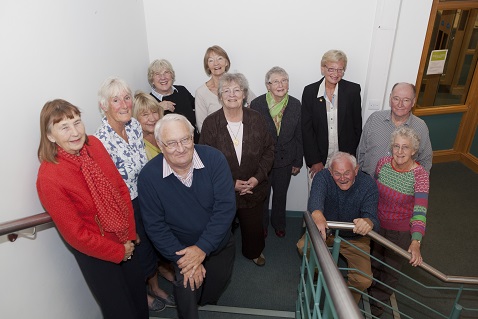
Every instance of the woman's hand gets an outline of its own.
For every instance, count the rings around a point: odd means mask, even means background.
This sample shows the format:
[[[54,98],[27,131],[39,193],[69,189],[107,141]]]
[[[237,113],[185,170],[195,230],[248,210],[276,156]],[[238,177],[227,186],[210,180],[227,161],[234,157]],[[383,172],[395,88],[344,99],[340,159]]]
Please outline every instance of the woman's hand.
[[[164,111],[167,111],[174,112],[175,108],[175,103],[170,101],[163,101],[159,103],[159,104]]]
[[[248,185],[250,186],[250,189],[252,189],[257,186],[259,182],[258,181],[255,177],[251,177],[248,181]]]
[[[239,192],[240,195],[250,194],[254,193],[252,191],[252,189],[258,185],[258,181],[255,177],[251,177],[250,179],[246,181],[240,180],[236,180],[235,186],[235,190]]]
[[[128,241],[124,244],[125,250],[125,254],[123,260],[124,261],[128,261],[126,260],[131,259],[132,254],[133,256],[133,252],[135,248],[135,247],[134,243],[132,241]]]
[[[292,172],[290,173],[294,176],[296,176],[300,171],[300,167],[292,167]]]
[[[411,253],[411,258],[409,262],[412,266],[416,267],[421,265],[423,261],[420,250],[420,243],[416,240],[412,240],[412,241],[409,247],[408,252]]]
[[[314,164],[310,167],[309,172],[310,177],[312,180],[315,175],[317,173],[323,169],[324,169],[324,164],[323,166],[322,162],[321,162]]]

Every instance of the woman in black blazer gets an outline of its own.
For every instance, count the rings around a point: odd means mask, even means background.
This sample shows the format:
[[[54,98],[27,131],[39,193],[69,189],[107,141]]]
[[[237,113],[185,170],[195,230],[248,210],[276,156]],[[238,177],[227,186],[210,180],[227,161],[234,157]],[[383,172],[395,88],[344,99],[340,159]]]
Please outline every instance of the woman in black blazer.
[[[258,97],[251,102],[251,108],[262,114],[266,122],[268,131],[275,143],[274,162],[273,167],[269,175],[268,195],[264,205],[263,221],[264,233],[267,237],[269,221],[269,200],[272,187],[273,191],[272,206],[270,220],[277,236],[280,237],[285,237],[286,219],[286,203],[287,193],[292,175],[297,175],[303,163],[303,156],[301,126],[300,122],[301,118],[301,105],[299,100],[293,97],[288,95],[289,83],[289,77],[286,71],[282,68],[276,66],[267,72],[265,78],[265,82],[268,92]]]
[[[321,62],[321,72],[324,77],[319,81],[305,87],[302,96],[302,130],[304,153],[306,164],[309,168],[309,178],[312,179],[315,174],[327,166],[328,159],[337,151],[347,152],[355,156],[362,130],[360,85],[342,79],[347,65],[347,58],[344,52],[337,50],[329,50],[323,56]]]

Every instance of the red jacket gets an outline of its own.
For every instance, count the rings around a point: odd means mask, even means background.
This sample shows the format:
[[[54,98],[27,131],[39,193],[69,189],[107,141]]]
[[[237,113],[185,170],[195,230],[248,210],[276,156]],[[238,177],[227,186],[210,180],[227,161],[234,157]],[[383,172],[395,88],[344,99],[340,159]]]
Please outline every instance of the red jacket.
[[[125,247],[114,233],[105,232],[103,236],[98,225],[95,221],[97,210],[78,163],[59,156],[57,158],[58,164],[47,162],[42,162],[38,171],[37,184],[37,189],[40,200],[45,209],[51,216],[57,228],[62,236],[72,247],[85,254],[99,259],[116,263],[120,263],[124,257]],[[105,175],[119,190],[129,210],[129,234],[128,239],[134,240],[136,236],[134,213],[128,188],[102,143],[95,136],[89,136],[88,145],[84,144],[89,154],[102,170]]]

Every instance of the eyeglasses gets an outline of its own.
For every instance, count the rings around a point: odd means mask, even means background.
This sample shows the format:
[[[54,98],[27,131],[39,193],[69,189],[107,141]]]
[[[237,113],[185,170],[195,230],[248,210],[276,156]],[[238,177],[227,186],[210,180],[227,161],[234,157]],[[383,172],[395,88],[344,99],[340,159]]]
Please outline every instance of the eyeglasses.
[[[340,69],[330,68],[325,65],[325,67],[328,73],[331,74],[336,73],[340,75],[344,74],[345,70],[344,69]]]
[[[411,147],[407,145],[405,145],[393,144],[392,147],[393,151],[399,152],[400,150],[400,148],[403,152],[407,152],[411,150]]]
[[[280,80],[275,80],[271,82],[267,82],[271,85],[274,86],[279,86],[279,84],[282,84],[284,86],[288,84],[289,82],[289,80],[287,79],[284,79]]]
[[[222,89],[222,94],[226,95],[239,96],[242,91],[243,93],[243,90],[239,88],[230,89],[228,88],[223,90]]]
[[[412,99],[408,98],[405,98],[401,99],[397,96],[393,96],[391,99],[393,104],[398,105],[402,102],[404,106],[410,106],[412,103]]]
[[[192,136],[188,136],[178,141],[169,141],[165,143],[161,141],[161,142],[166,148],[174,150],[177,150],[180,143],[183,147],[186,147],[192,145]]]
[[[347,171],[343,173],[344,174],[337,172],[332,172],[332,174],[336,179],[347,178],[347,179],[352,177],[353,176],[353,172],[351,171]]]
[[[153,76],[156,77],[160,77],[158,78],[165,77],[170,77],[172,76],[172,72],[167,70],[168,71],[164,71],[160,73],[161,72],[154,72]]]

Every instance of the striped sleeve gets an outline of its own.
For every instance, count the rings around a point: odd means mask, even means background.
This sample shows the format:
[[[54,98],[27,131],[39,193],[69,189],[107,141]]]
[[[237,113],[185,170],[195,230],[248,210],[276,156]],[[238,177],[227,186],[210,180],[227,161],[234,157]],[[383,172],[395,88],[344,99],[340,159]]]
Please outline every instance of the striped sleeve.
[[[429,181],[429,176],[427,172],[422,165],[414,170],[415,177],[414,196],[414,209],[412,217],[410,221],[412,239],[421,240],[425,234],[426,224],[426,215],[428,207]]]

